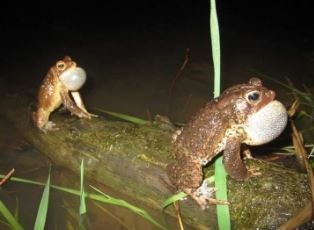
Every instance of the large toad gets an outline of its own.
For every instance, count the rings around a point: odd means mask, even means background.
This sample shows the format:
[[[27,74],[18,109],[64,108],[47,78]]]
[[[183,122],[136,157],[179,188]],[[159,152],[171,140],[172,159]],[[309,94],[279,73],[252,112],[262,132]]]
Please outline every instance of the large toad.
[[[215,201],[211,196],[215,189],[207,187],[207,183],[203,179],[202,167],[212,160],[217,154],[223,151],[223,163],[226,170],[230,177],[237,180],[246,180],[252,176],[258,174],[252,170],[248,170],[242,161],[240,153],[242,143],[249,145],[260,145],[268,142],[279,136],[285,127],[287,122],[287,112],[283,104],[275,99],[275,92],[262,86],[261,80],[257,78],[251,78],[247,84],[242,84],[236,85],[224,91],[221,96],[211,101],[193,117],[185,127],[174,135],[173,146],[173,152],[176,158],[176,162],[172,163],[167,166],[167,172],[171,181],[179,191],[182,191],[189,195],[204,209],[208,203],[215,203]]]
[[[56,64],[51,67],[45,77],[38,92],[37,111],[32,113],[32,117],[34,125],[44,132],[51,130],[56,130],[55,124],[49,120],[50,113],[51,113],[61,105],[61,104],[73,114],[81,118],[85,118],[90,119],[91,117],[96,115],[87,112],[82,99],[78,91],[82,86],[85,83],[86,75],[83,69],[79,68],[76,64],[69,56],[65,56],[62,60],[57,61]]]

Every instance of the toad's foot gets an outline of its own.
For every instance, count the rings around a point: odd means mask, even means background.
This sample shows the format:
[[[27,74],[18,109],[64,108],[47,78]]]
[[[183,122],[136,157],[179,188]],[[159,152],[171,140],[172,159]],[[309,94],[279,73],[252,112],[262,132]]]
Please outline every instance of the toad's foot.
[[[215,205],[219,204],[223,204],[228,205],[229,203],[228,201],[220,200],[218,200],[214,198],[212,198],[214,193],[216,190],[216,188],[214,187],[208,187],[208,184],[206,180],[204,180],[201,186],[195,191],[190,194],[189,194],[198,204],[201,208],[203,210],[205,210],[208,206],[208,204],[215,204]]]
[[[49,121],[41,128],[39,129],[45,133],[47,133],[49,131],[55,131],[60,129],[56,127],[56,124],[51,121]]]
[[[172,135],[172,143],[174,143],[179,135],[182,133],[183,129],[184,128],[182,128],[175,130],[175,131]]]
[[[97,114],[93,114],[88,112],[88,113],[90,116],[91,117],[98,117],[98,115]]]
[[[253,159],[253,157],[250,150],[248,148],[243,151],[244,159]]]
[[[98,117],[96,116],[98,115],[92,114],[84,110],[78,109],[78,111],[72,111],[71,114],[72,116],[75,115],[79,117],[80,118],[87,119],[91,119],[93,117]]]
[[[259,171],[261,169],[257,167],[253,167],[249,169],[248,168],[249,177],[248,178],[256,176],[259,176],[263,174]]]
[[[89,120],[91,117],[98,117],[98,115],[94,114],[88,112],[84,105],[81,105],[79,108],[83,111],[84,111],[85,114],[89,116]]]

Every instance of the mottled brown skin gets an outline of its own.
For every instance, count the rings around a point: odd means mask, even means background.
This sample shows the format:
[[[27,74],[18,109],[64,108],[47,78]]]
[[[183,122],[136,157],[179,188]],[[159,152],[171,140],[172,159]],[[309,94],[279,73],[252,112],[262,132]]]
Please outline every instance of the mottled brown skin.
[[[214,199],[207,198],[201,195],[199,189],[203,181],[203,176],[202,167],[212,160],[215,155],[224,150],[223,157],[223,163],[226,170],[231,177],[237,180],[245,180],[258,173],[248,170],[242,161],[240,154],[241,145],[248,138],[243,130],[236,125],[244,123],[248,115],[254,113],[275,99],[275,92],[267,89],[262,86],[262,82],[257,78],[253,78],[246,84],[240,84],[232,87],[224,91],[220,97],[209,102],[199,113],[195,115],[183,129],[175,134],[172,149],[177,161],[168,165],[167,170],[170,179],[179,191],[182,191],[189,195],[203,208],[209,203],[215,203]]]
[[[38,93],[37,104],[37,111],[32,113],[32,117],[34,125],[38,128],[45,132],[49,130],[56,130],[55,125],[49,119],[50,114],[62,104],[67,109],[73,114],[81,118],[85,118],[90,119],[93,115],[87,112],[83,104],[78,106],[72,99],[69,94],[69,91],[59,78],[61,74],[65,71],[76,67],[76,63],[68,56],[66,56],[61,60],[57,61],[56,64],[51,67],[43,80]]]

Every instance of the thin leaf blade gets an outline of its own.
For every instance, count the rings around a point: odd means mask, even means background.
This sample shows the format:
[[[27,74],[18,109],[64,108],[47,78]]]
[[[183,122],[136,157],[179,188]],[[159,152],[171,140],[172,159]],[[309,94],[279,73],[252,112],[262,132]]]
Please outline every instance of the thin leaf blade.
[[[99,111],[107,114],[114,117],[130,122],[136,124],[140,125],[144,125],[149,123],[149,121],[136,117],[121,113],[118,113],[110,111],[103,110],[99,108],[94,108]]]
[[[214,97],[218,97],[220,94],[220,81],[221,83],[220,75],[221,73],[220,68],[220,42],[219,27],[215,0],[210,0],[210,31],[211,35],[212,55],[214,67]],[[221,155],[215,162],[215,185],[217,189],[216,195],[216,199],[223,200],[228,200],[227,193],[227,184],[226,177],[227,175],[224,168]],[[230,213],[228,205],[217,205],[217,214],[219,230],[220,229],[228,230],[231,229]]]
[[[50,168],[49,170],[49,174],[44,189],[40,203],[34,227],[35,230],[43,230],[45,226],[48,210],[49,203],[50,185]]]
[[[7,221],[9,225],[10,225],[12,229],[17,230],[22,230],[23,228],[14,217],[12,214],[2,201],[0,199],[0,212],[4,217]]]
[[[86,213],[87,212],[86,207],[85,197],[86,195],[84,189],[84,160],[81,161],[80,174],[80,212],[79,210],[80,215],[82,215]]]
[[[167,207],[175,202],[184,198],[188,195],[183,192],[180,192],[166,199],[163,204],[162,208],[163,210]]]

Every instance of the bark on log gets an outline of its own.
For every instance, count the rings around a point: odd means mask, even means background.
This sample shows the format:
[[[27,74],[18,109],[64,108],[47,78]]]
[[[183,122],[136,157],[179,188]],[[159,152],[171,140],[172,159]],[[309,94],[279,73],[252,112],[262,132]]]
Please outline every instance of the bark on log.
[[[49,158],[56,164],[69,168],[75,172],[79,172],[81,159],[85,160],[85,167],[86,176],[117,189],[154,208],[160,209],[165,199],[172,195],[166,182],[169,182],[164,170],[166,165],[172,158],[169,148],[172,130],[167,126],[153,124],[140,126],[125,122],[111,120],[101,117],[90,120],[83,120],[71,117],[69,113],[55,112],[50,119],[56,123],[59,130],[45,134],[33,127],[30,119],[31,111],[31,105],[35,101],[22,94],[11,95],[11,96],[2,95],[0,102],[0,113],[14,123],[15,126],[24,137],[29,142]],[[245,162],[261,169],[262,176],[253,178],[246,182],[239,182],[228,179],[228,192],[232,222],[232,228],[237,229],[254,229],[258,228],[267,229],[274,228],[281,225],[302,207],[310,202],[310,192],[306,175],[266,162],[258,160],[252,160]],[[197,229],[216,229],[217,224],[215,210],[215,206],[209,207],[206,211],[202,211],[194,202],[189,199],[180,203],[183,219]],[[208,174],[212,174],[212,169],[206,169]],[[168,211],[172,212],[172,207]]]

